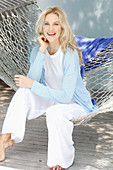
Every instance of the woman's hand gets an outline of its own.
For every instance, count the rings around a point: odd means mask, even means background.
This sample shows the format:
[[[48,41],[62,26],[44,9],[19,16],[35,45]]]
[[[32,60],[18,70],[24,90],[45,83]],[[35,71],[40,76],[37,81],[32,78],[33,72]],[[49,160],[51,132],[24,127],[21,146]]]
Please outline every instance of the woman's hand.
[[[33,80],[25,76],[21,75],[15,75],[14,78],[16,85],[16,86],[28,88],[31,88],[33,83]]]
[[[38,38],[39,39],[37,39],[40,45],[39,51],[43,53],[45,53],[46,50],[49,44],[49,42],[42,33]]]

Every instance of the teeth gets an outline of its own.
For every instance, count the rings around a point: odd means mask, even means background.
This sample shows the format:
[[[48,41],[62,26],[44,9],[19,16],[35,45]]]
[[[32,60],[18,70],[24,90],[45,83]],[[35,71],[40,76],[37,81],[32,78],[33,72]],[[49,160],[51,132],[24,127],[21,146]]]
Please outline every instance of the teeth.
[[[50,35],[54,35],[56,33],[47,33]]]

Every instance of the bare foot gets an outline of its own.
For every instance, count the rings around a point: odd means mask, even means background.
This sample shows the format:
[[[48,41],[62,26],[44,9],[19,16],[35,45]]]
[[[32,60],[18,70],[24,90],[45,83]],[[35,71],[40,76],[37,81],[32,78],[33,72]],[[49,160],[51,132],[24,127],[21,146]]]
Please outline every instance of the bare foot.
[[[4,148],[0,146],[0,162],[4,161],[5,159],[5,152]]]
[[[4,143],[1,136],[0,138],[0,162],[4,161],[5,159],[5,150],[13,145],[14,141],[13,143],[13,140],[10,139],[9,141],[5,142]]]
[[[53,167],[50,167],[50,169],[55,170],[63,170],[65,168],[60,167],[62,166],[57,165]]]
[[[57,165],[53,167],[49,167],[50,169],[55,170],[61,170],[66,169],[61,167],[62,166]],[[75,159],[75,154],[74,156],[74,161]]]
[[[13,146],[14,142],[14,141],[10,139],[7,143],[6,142],[4,146],[5,150],[10,147]]]

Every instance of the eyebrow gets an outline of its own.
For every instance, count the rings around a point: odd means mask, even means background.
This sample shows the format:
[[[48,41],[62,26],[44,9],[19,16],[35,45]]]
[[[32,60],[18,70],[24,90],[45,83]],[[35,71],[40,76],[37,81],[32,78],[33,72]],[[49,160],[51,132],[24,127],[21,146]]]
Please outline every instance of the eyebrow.
[[[56,21],[53,23],[57,23],[55,22],[60,23],[60,21]],[[49,24],[49,21],[45,21],[43,22],[48,22]]]

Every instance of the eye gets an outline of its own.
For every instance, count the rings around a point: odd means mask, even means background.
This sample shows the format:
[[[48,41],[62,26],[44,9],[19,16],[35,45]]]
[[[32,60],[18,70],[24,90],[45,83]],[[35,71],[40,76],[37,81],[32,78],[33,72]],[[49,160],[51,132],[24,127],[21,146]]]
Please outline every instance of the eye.
[[[57,23],[53,24],[56,25],[60,25]]]
[[[46,21],[44,24],[45,25],[49,25]]]

